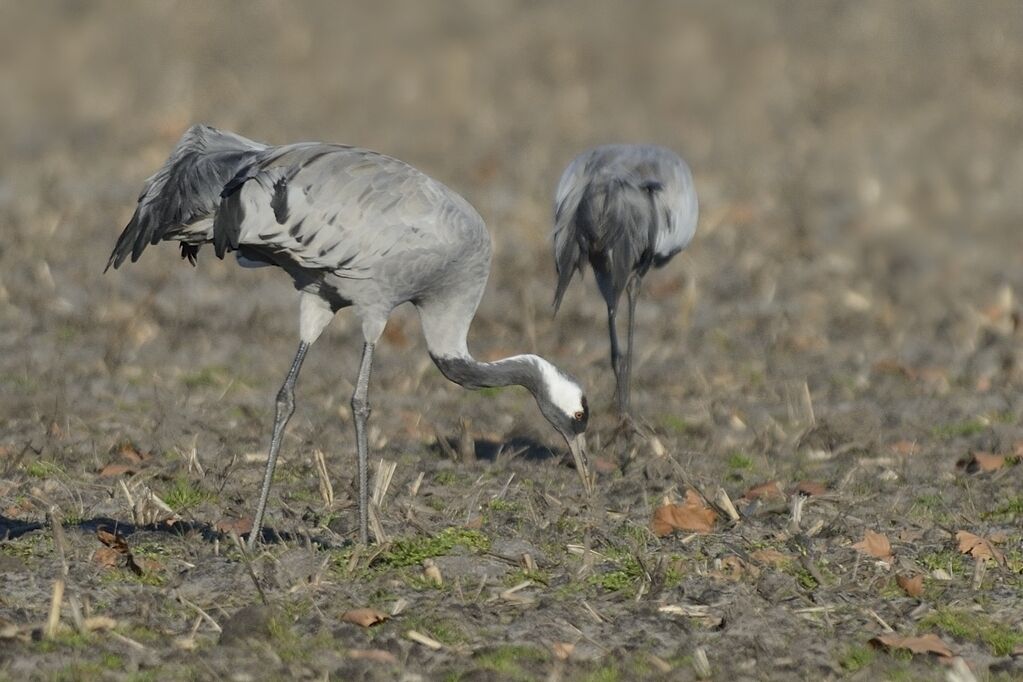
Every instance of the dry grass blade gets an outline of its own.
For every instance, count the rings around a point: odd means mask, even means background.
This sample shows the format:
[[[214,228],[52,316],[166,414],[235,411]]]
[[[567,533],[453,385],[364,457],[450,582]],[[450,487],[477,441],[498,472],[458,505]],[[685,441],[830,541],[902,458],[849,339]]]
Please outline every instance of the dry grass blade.
[[[372,488],[372,501],[378,509],[383,509],[383,505],[386,494],[390,486],[397,464],[393,462],[382,459],[380,459],[375,473]]]
[[[405,636],[409,639],[433,650],[440,650],[444,648],[443,644],[435,639],[419,632],[414,630],[407,631]]]
[[[722,487],[718,487],[715,496],[714,501],[715,505],[725,513],[733,523],[739,521],[740,516],[727,492]]]
[[[313,454],[315,467],[318,477],[319,491],[325,507],[328,508],[332,507],[334,502],[334,490],[329,475],[325,460],[325,456],[322,450],[316,449]]]
[[[48,639],[55,637],[59,629],[61,605],[62,605],[65,587],[65,581],[59,578],[54,581],[51,600],[51,604],[46,624],[44,630],[44,636]]]

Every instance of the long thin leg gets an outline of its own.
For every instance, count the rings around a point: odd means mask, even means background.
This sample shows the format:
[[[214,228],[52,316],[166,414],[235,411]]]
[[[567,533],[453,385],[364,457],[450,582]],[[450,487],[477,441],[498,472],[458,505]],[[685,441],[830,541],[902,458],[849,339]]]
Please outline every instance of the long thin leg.
[[[633,275],[628,282],[626,291],[628,298],[629,316],[627,338],[627,345],[625,366],[624,395],[624,413],[628,414],[630,410],[631,390],[630,390],[633,355],[633,348],[635,324],[635,312],[642,279],[637,275]]]
[[[626,379],[623,373],[622,357],[617,335],[617,308],[616,304],[608,305],[608,322],[610,345],[611,363],[616,379],[616,387],[615,391],[617,408],[620,416],[624,416],[626,408],[623,400],[624,396],[623,391],[623,383]]]
[[[358,459],[360,540],[363,545],[367,545],[369,540],[368,529],[368,444],[366,424],[371,411],[368,399],[368,388],[374,348],[374,344],[367,342],[364,346],[360,369],[355,391],[352,397],[351,404],[355,423]]]
[[[285,427],[293,413],[295,405],[294,390],[298,375],[305,356],[310,344],[304,341],[300,343],[292,365],[277,395],[275,418],[263,483],[248,541],[248,548],[253,549],[261,535],[263,519],[273,478],[277,459]]]

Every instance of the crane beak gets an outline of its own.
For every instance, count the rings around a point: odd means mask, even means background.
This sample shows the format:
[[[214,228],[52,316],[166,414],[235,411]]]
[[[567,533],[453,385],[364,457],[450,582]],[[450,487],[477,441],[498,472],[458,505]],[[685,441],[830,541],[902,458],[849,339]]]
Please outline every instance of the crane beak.
[[[575,462],[576,468],[581,478],[585,490],[588,496],[592,495],[594,488],[593,477],[589,462],[585,438],[585,434],[581,433],[570,437],[566,435],[566,440]]]

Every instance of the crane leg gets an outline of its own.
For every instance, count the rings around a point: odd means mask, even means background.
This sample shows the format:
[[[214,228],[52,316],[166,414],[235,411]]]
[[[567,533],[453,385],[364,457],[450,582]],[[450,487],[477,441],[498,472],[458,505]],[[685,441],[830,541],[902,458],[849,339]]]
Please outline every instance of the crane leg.
[[[360,542],[364,545],[368,544],[369,539],[368,528],[368,442],[366,425],[371,411],[368,399],[368,390],[374,347],[374,343],[366,342],[364,346],[362,360],[354,394],[351,401],[356,433],[358,461]]]
[[[634,274],[629,280],[626,290],[628,300],[629,316],[627,338],[626,360],[624,370],[625,377],[624,382],[624,414],[628,415],[631,408],[630,400],[631,400],[630,390],[633,355],[633,348],[635,325],[635,312],[642,279]]]
[[[275,418],[263,483],[253,521],[253,526],[248,539],[248,548],[253,549],[261,536],[263,520],[284,430],[294,411],[295,404],[294,389],[301,366],[310,345],[304,341],[300,343],[292,365],[277,395]]]
[[[608,323],[610,344],[611,364],[616,378],[616,405],[620,417],[624,417],[627,409],[624,400],[623,386],[626,379],[624,373],[623,360],[617,336],[617,303],[608,305]]]

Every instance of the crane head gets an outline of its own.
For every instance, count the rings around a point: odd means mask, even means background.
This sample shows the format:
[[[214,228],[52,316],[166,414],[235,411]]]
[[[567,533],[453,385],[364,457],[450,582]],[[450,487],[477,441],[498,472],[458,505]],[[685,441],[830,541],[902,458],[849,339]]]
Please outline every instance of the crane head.
[[[589,416],[589,407],[582,387],[572,378],[551,364],[537,357],[540,370],[540,382],[534,394],[541,412],[544,416],[565,439],[575,461],[577,469],[588,492],[592,491],[592,478],[588,462],[585,437]]]

